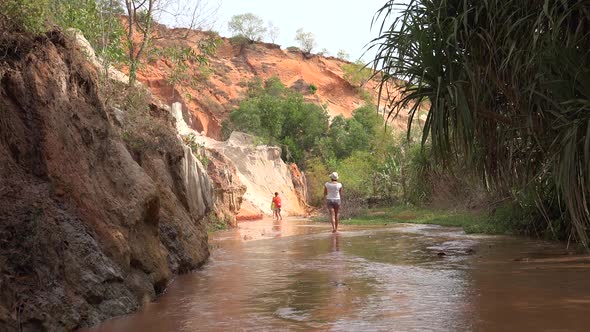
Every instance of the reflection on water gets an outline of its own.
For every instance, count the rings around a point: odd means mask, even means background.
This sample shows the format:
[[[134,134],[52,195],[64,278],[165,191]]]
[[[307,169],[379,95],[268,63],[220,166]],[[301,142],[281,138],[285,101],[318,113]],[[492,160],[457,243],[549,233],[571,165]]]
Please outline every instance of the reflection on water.
[[[162,297],[135,314],[110,320],[91,331],[189,331],[318,330],[351,331],[488,331],[586,330],[590,323],[590,316],[586,314],[590,303],[590,258],[571,255],[559,244],[504,237],[469,236],[456,229],[435,226],[401,225],[384,229],[347,227],[341,233],[331,234],[329,226],[297,221],[267,222],[240,224],[241,230],[217,233],[212,241],[217,248],[213,250],[211,260],[202,270],[178,278]]]

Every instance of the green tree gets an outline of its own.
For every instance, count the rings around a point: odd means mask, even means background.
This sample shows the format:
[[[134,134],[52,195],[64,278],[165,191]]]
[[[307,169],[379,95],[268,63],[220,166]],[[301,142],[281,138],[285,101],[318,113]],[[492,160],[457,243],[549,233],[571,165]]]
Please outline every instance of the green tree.
[[[364,105],[354,110],[352,114],[354,120],[360,123],[362,127],[364,132],[368,134],[369,136],[374,137],[378,130],[383,130],[384,121],[382,117],[377,113],[375,106],[371,105]]]
[[[252,41],[261,41],[266,34],[267,30],[264,26],[264,22],[261,18],[256,15],[252,13],[246,13],[232,16],[228,23],[228,27],[233,36],[239,36],[244,37]]]
[[[132,85],[136,82],[137,72],[142,56],[149,44],[152,37],[152,30],[154,23],[153,17],[157,7],[158,0],[125,0],[125,6],[127,13],[127,26],[126,24],[127,34],[128,62],[129,68],[129,84]],[[135,31],[139,31],[140,37],[136,42]]]
[[[348,139],[348,134],[347,121],[342,115],[338,115],[332,119],[329,131],[329,145],[332,149],[333,155],[338,159],[343,159],[349,156],[351,152],[347,145]],[[326,151],[323,153],[327,156],[330,156],[330,152]]]
[[[270,22],[269,20],[267,29],[269,38],[272,43],[275,43],[278,38],[280,34],[280,29],[276,26],[274,24],[271,20]]]
[[[277,77],[272,77],[263,83],[259,79],[251,81],[248,86],[247,98],[241,102],[238,108],[230,113],[229,122],[224,124],[224,131],[227,136],[232,130],[244,131],[261,137],[265,143],[283,146],[283,157],[295,161],[302,166],[306,154],[313,150],[317,139],[324,136],[328,128],[328,114],[323,108],[317,105],[305,102],[302,95],[286,88]]]
[[[296,31],[295,39],[299,44],[302,51],[302,52],[310,54],[313,49],[316,46],[315,37],[311,32],[306,32],[301,28]]]
[[[356,119],[352,118],[351,119],[347,119],[346,126],[347,135],[345,143],[346,143],[346,149],[351,153],[354,151],[368,151],[370,147],[371,139],[372,138],[371,134],[367,132],[366,128],[364,128],[363,124],[359,122]]]
[[[341,49],[337,52],[337,53],[336,57],[342,60],[348,60],[350,56],[348,52],[345,51],[347,50]]]

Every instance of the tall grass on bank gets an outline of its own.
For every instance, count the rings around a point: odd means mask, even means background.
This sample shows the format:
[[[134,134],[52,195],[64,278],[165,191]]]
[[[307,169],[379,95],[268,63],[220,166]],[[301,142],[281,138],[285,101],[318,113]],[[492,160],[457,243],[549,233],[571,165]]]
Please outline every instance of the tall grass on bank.
[[[409,83],[402,89],[402,97],[388,105],[392,116],[408,106],[410,119],[414,117],[421,101],[429,100],[430,108],[423,129],[423,142],[431,140],[433,155],[443,163],[462,162],[477,172],[490,189],[512,193],[514,200],[524,204],[532,200],[541,218],[530,219],[554,233],[556,227],[563,230],[561,236],[577,240],[588,248],[590,219],[590,10],[587,0],[552,1],[526,0],[412,0],[408,1],[389,1],[376,13],[374,24],[380,24],[380,36],[371,43],[377,52],[373,64],[381,74],[381,85],[384,89],[390,81],[402,79]]]

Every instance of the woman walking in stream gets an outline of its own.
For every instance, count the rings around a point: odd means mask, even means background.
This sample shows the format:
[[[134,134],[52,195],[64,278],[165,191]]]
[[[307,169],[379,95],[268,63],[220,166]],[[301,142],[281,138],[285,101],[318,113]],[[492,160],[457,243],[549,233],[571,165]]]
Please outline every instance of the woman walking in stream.
[[[330,175],[331,182],[325,182],[324,195],[326,200],[326,204],[329,211],[331,220],[332,228],[332,232],[334,233],[338,231],[339,217],[339,210],[341,202],[342,192],[342,184],[338,180],[338,173],[333,171]]]

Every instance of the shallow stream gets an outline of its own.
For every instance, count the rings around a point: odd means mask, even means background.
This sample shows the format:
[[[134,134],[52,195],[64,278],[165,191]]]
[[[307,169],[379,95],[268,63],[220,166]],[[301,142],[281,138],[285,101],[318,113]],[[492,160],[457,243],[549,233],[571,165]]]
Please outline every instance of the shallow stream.
[[[590,257],[574,255],[562,244],[522,238],[464,234],[460,229],[426,225],[401,224],[385,228],[343,226],[342,232],[331,234],[329,225],[294,219],[280,222],[265,221],[242,223],[240,229],[216,233],[210,240],[213,248],[210,262],[201,270],[177,278],[164,295],[135,314],[110,320],[88,331],[310,331],[587,331],[590,325]]]

